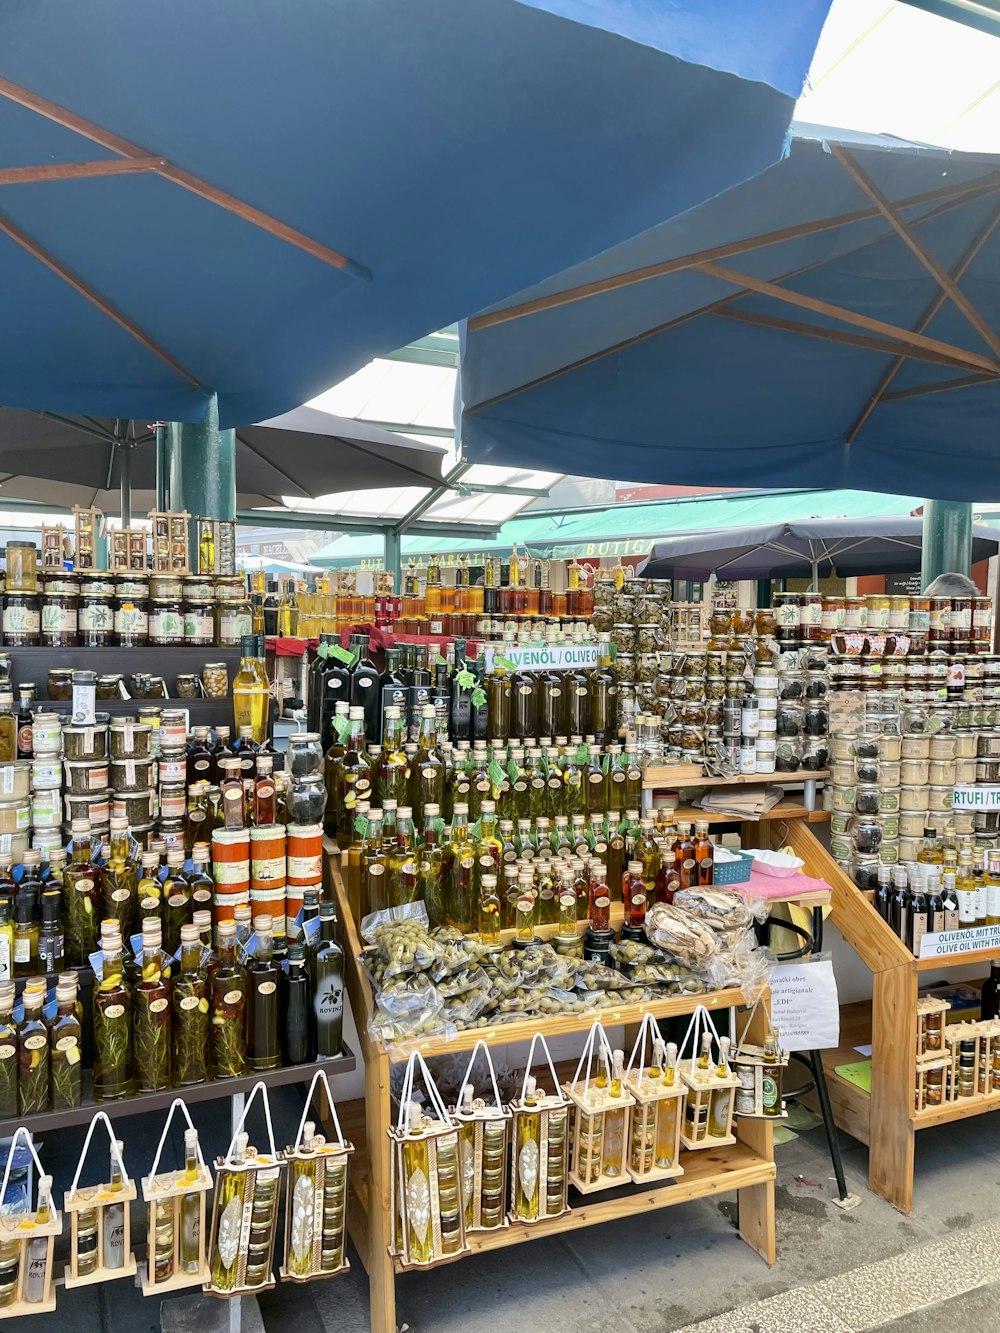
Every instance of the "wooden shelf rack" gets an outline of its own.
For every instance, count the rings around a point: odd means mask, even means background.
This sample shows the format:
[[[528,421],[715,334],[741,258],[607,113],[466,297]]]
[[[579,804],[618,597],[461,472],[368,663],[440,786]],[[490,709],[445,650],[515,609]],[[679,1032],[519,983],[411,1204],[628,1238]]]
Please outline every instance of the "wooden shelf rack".
[[[916,960],[804,822],[790,824],[787,842],[803,860],[805,873],[825,880],[832,888],[832,921],[873,976],[873,1002],[843,1006],[841,1048],[823,1052],[830,1097],[837,1125],[869,1147],[869,1187],[903,1212],[912,1212],[916,1131],[1000,1109],[1000,1094],[977,1095],[917,1112],[914,1108],[918,987],[931,971],[939,975],[970,964],[985,964],[1000,955],[1000,948],[950,957]],[[836,1073],[836,1066],[859,1060],[856,1045],[872,1044],[872,1088],[870,1093]]]
[[[389,1252],[392,1224],[390,1208],[390,1148],[387,1131],[394,1118],[390,1094],[391,1063],[407,1058],[406,1046],[388,1051],[369,1031],[375,1003],[369,980],[357,962],[362,945],[348,902],[336,849],[328,844],[324,860],[326,881],[337,902],[347,988],[358,1029],[365,1072],[365,1099],[338,1107],[344,1132],[357,1148],[351,1170],[348,1229],[369,1277],[372,1333],[390,1333],[397,1328],[395,1278],[398,1267]],[[740,1119],[736,1144],[682,1154],[685,1175],[673,1181],[622,1187],[596,1197],[571,1195],[571,1210],[559,1217],[529,1225],[514,1223],[495,1232],[471,1233],[469,1239],[472,1254],[722,1193],[738,1192],[740,1236],[770,1264],[775,1261],[773,1126],[769,1121]],[[425,1058],[470,1051],[479,1039],[502,1045],[527,1041],[539,1030],[548,1038],[587,1032],[596,1016],[591,1012],[500,1024],[420,1040],[420,1050]],[[611,1006],[600,1011],[602,1023],[633,1028],[647,1011],[659,1018],[691,1013],[698,1003],[722,1010],[742,1004],[741,991],[730,989],[704,995],[674,996],[645,1003]]]

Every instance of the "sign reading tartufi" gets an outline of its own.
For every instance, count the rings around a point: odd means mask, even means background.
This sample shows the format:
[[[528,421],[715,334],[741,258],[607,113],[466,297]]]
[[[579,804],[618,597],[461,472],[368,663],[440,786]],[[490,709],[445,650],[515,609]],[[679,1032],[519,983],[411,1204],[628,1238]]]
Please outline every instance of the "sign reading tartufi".
[[[1000,811],[1000,786],[958,785],[954,787],[953,802],[953,810],[958,811]]]

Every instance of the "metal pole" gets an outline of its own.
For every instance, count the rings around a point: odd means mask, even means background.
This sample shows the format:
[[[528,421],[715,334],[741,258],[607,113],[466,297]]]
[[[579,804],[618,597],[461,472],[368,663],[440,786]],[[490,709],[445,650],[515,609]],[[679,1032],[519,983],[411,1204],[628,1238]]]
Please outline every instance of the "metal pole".
[[[384,534],[384,557],[383,561],[384,569],[391,572],[393,577],[393,590],[398,595],[402,593],[401,578],[401,533],[395,529],[387,529]]]
[[[925,500],[923,508],[923,522],[921,568],[921,585],[924,590],[941,573],[971,574],[972,540],[972,505],[968,502],[944,500]]]
[[[169,493],[167,471],[167,430],[166,423],[158,422],[155,427],[156,471],[156,479],[155,483],[156,497],[155,503],[158,510],[167,510],[169,506]]]
[[[119,464],[121,504],[121,524],[123,529],[131,527],[132,514],[132,446],[126,443],[117,445]]]

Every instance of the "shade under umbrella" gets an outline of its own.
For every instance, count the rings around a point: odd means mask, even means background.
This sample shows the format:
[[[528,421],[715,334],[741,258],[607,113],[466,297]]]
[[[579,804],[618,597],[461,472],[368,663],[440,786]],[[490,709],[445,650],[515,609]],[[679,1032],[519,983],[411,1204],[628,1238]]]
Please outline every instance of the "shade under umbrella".
[[[697,5],[608,0],[355,0],[281,4],[270,0],[86,0],[26,0],[0,7],[0,402],[39,409],[199,421],[214,391],[222,427],[268,417],[308,400],[361,365],[625,239],[757,172],[777,159],[831,0],[703,0]]]
[[[462,334],[462,456],[479,463],[550,468],[640,481],[750,488],[854,488],[950,499],[1000,498],[1000,157],[952,152],[870,135],[800,125],[786,159],[742,185],[472,319]]]
[[[829,518],[688,533],[654,543],[648,558],[637,569],[650,578],[683,579],[704,583],[713,573],[719,580],[733,581],[785,577],[828,577],[835,572],[839,577],[916,572],[921,569],[922,518],[905,516],[885,516],[868,519]],[[972,562],[991,558],[1000,546],[1000,533],[980,524],[973,528]]]
[[[308,499],[342,490],[441,485],[441,466],[447,451],[440,445],[419,441],[304,406],[265,423],[239,428],[236,434],[237,502],[242,508],[281,505],[283,496]],[[78,504],[115,512],[119,509],[122,452],[131,451],[133,508],[140,513],[155,506],[155,432],[144,422],[38,413],[0,408],[0,492],[2,496],[66,507]]]

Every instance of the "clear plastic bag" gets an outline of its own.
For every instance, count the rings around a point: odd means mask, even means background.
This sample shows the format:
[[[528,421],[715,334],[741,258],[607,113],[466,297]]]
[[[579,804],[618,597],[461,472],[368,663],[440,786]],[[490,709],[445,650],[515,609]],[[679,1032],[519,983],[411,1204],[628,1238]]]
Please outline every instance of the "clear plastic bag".
[[[745,934],[733,948],[721,949],[706,969],[706,979],[713,990],[739,986],[742,991],[746,1005],[755,1004],[767,986],[776,961],[774,954],[769,950],[759,946],[751,935]]]
[[[392,1045],[402,1041],[439,1033],[446,1026],[443,1017],[444,1001],[431,981],[424,974],[391,980],[377,993],[371,1026],[372,1034],[386,1045]]]
[[[691,969],[702,974],[718,953],[720,945],[715,932],[698,920],[695,916],[672,903],[656,903],[647,915],[645,930],[648,938],[656,945]]]
[[[695,919],[716,933],[737,931],[742,932],[749,928],[753,918],[749,905],[740,895],[720,889],[704,888],[681,889],[674,895],[673,906],[688,913]]]

